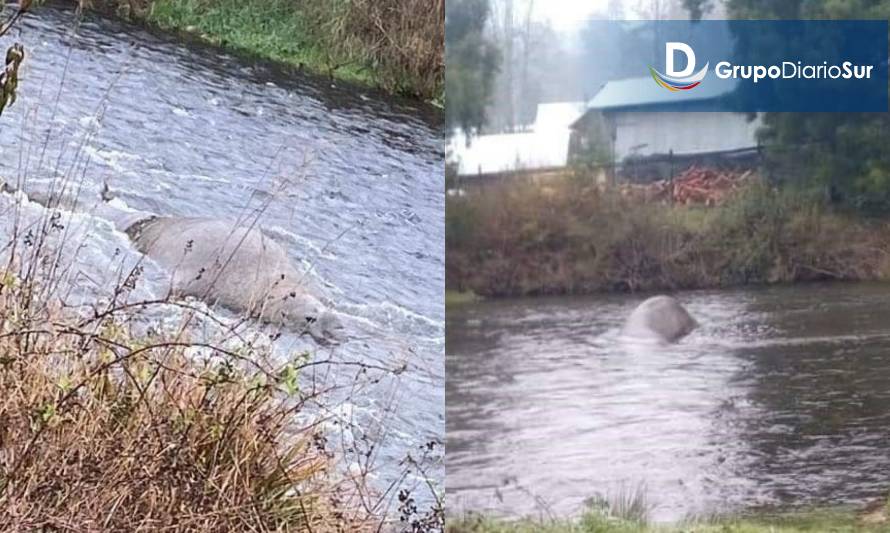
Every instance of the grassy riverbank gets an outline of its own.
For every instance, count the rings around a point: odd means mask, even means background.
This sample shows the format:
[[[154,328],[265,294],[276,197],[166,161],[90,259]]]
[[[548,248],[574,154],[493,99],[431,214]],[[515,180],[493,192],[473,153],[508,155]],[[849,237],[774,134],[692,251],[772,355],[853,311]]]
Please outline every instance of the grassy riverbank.
[[[476,516],[470,516],[450,522],[446,529],[447,533],[855,533],[874,533],[890,531],[890,525],[886,522],[872,522],[850,510],[817,510],[811,511],[766,515],[755,517],[724,518],[694,521],[676,525],[651,525],[640,521],[617,518],[599,511],[589,511],[576,520],[532,520],[508,521]]]
[[[393,93],[420,98],[438,104],[443,103],[444,63],[444,0],[269,0],[93,0],[93,6],[133,19],[145,21],[166,30],[192,33],[213,44],[237,51],[245,52],[335,78],[382,88]]]
[[[819,195],[790,190],[778,191],[764,185],[752,185],[719,207],[669,205],[639,200],[568,179],[543,185],[516,181],[473,191],[462,197],[448,197],[446,208],[446,285],[450,291],[472,291],[483,296],[504,296],[717,288],[750,284],[788,283],[823,280],[890,280],[890,223],[832,210]]]

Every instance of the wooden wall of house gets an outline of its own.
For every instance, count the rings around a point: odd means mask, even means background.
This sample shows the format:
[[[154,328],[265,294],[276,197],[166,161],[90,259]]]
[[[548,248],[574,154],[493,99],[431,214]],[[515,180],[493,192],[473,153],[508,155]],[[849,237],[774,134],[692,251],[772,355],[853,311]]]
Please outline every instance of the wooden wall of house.
[[[677,155],[684,155],[738,150],[757,146],[756,132],[760,125],[759,118],[752,121],[747,114],[723,112],[665,112],[638,110],[610,112],[606,117],[614,126],[614,154],[617,162],[621,162],[630,157],[647,156],[673,153]]]

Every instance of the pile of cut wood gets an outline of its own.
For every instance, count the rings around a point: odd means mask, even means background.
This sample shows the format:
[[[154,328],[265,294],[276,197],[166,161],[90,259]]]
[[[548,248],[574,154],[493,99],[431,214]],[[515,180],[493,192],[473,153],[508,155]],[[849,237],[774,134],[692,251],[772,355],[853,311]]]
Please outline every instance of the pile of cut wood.
[[[734,192],[756,180],[755,174],[750,170],[742,172],[734,171],[721,171],[716,169],[693,166],[673,179],[673,198],[674,202],[688,205],[693,204],[718,205]],[[666,185],[670,188],[670,181]]]
[[[647,185],[633,184],[626,184],[621,186],[621,194],[626,197],[630,197],[646,201],[674,202],[678,204],[689,205],[701,205],[712,206],[721,204],[733,193],[759,179],[756,173],[750,170],[742,171],[721,170],[705,167],[693,166],[677,175],[671,180],[660,180]]]

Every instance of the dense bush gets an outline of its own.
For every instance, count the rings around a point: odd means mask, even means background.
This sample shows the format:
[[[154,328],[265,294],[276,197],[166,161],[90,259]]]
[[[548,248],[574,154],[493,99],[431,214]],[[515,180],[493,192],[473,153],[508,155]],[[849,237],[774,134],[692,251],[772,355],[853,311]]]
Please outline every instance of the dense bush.
[[[644,202],[569,179],[544,185],[516,182],[470,192],[467,196],[449,198],[446,206],[447,282],[449,289],[470,290],[483,295],[549,294],[706,288],[743,284],[838,279],[882,279],[889,275],[890,234],[884,221],[866,221],[831,211],[820,199],[807,194],[775,190],[764,185],[753,186],[719,208],[676,206]]]

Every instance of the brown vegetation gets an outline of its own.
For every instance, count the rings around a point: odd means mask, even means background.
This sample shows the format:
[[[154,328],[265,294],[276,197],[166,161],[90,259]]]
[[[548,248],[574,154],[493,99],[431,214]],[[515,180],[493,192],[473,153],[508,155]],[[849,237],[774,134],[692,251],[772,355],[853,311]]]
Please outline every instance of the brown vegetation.
[[[314,364],[302,356],[283,365],[272,366],[261,349],[245,343],[229,349],[192,340],[185,325],[194,319],[194,310],[182,314],[182,328],[172,333],[136,334],[137,314],[161,303],[125,304],[125,295],[135,282],[136,270],[118,289],[113,302],[88,314],[71,312],[50,295],[39,268],[13,268],[14,260],[0,275],[0,508],[0,531],[361,531],[373,529],[376,520],[362,509],[354,481],[337,481],[334,456],[326,449],[324,435],[305,408],[314,395],[299,392],[299,371]],[[41,244],[32,237],[28,248]]]
[[[314,14],[320,37],[344,57],[375,69],[386,87],[397,92],[414,92],[417,96],[436,97],[442,90],[444,79],[445,0],[353,0],[339,3],[339,12],[331,13],[331,2],[306,2],[307,6]]]
[[[540,186],[518,180],[470,192],[466,196],[449,197],[446,207],[446,284],[450,290],[470,290],[478,294],[492,296],[711,288],[735,285],[821,280],[876,280],[890,277],[890,229],[885,221],[868,221],[832,211],[816,198],[755,183],[736,193],[720,207],[672,205],[623,196],[619,191],[591,186],[570,178]]]

